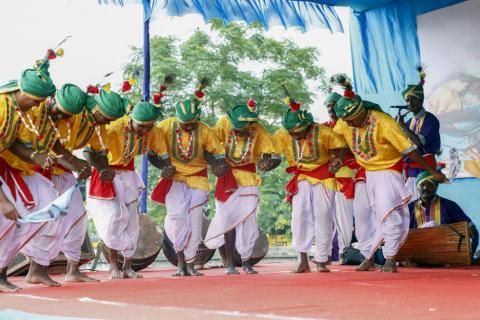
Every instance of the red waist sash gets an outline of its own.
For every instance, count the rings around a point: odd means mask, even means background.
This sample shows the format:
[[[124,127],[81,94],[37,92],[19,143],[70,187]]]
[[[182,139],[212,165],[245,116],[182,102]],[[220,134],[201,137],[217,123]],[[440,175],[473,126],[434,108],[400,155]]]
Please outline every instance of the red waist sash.
[[[164,180],[166,179],[161,179],[158,183],[153,190],[151,194],[151,200],[156,202],[160,204],[165,204],[166,197],[171,188],[173,181],[172,179]],[[208,172],[207,168],[205,168],[200,171],[194,174],[188,176],[196,176],[208,178]]]
[[[328,163],[327,163],[311,171],[307,171],[301,170],[301,166],[293,166],[286,168],[286,172],[290,174],[293,173],[294,175],[292,179],[288,183],[285,188],[286,194],[285,200],[291,203],[294,196],[298,193],[298,179],[300,175],[305,175],[320,180],[328,179],[336,176],[328,170]]]
[[[38,173],[42,175],[48,179],[51,180],[52,178],[53,169],[52,168],[46,169],[43,168],[38,165],[35,165],[34,170]],[[59,164],[57,164],[56,167],[66,172],[67,172],[71,173],[72,171],[66,168]]]
[[[116,195],[113,183],[113,181],[106,182],[101,180],[100,173],[97,169],[93,168],[92,171],[89,190],[89,197],[100,199],[104,199],[109,200],[114,199]],[[110,168],[120,170],[124,170],[135,171],[134,160],[132,159],[126,166],[118,165],[111,165]]]
[[[233,169],[254,173],[256,173],[256,165],[253,163],[249,163],[241,166],[232,167],[228,166],[227,173],[223,176],[218,178],[215,191],[215,198],[220,201],[224,202],[227,201],[230,196],[238,189],[238,185],[235,178],[233,174]]]
[[[0,158],[0,175],[5,183],[6,183],[14,199],[16,200],[18,195],[27,209],[32,209],[35,205],[33,197],[19,170],[13,168],[2,158]]]
[[[403,166],[406,178],[408,178],[408,169],[418,169],[427,170],[421,164],[414,162],[410,162],[404,161]],[[424,160],[435,170],[437,167],[437,162],[434,154],[427,154],[423,156]]]

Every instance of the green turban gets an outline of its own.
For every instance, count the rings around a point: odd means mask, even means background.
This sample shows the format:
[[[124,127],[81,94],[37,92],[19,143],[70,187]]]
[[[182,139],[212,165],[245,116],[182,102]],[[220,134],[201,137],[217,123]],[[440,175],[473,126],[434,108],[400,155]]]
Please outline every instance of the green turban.
[[[405,100],[408,96],[412,96],[417,98],[423,102],[424,100],[424,92],[423,85],[419,84],[415,85],[408,85],[408,87],[404,90],[402,91],[402,95]]]
[[[82,112],[87,103],[88,95],[76,85],[67,83],[62,86],[56,93],[55,98],[56,96],[57,105],[61,111],[67,114],[78,114]]]
[[[144,123],[152,122],[156,120],[162,115],[161,110],[161,108],[156,106],[149,102],[140,102],[136,104],[131,113],[130,116],[133,120],[141,124]]]
[[[56,89],[50,77],[48,70],[49,66],[49,62],[45,61],[34,69],[26,69],[21,73],[19,82],[19,86],[23,94],[32,99],[38,101],[42,101],[55,93]]]
[[[307,127],[313,123],[313,118],[312,114],[307,111],[302,109],[295,111],[288,109],[285,113],[283,117],[282,123],[285,129],[290,132],[292,131],[296,131],[303,128]]]
[[[197,121],[199,119],[201,112],[201,101],[195,98],[187,99],[182,102],[177,102],[175,108],[175,112],[176,116],[180,122],[184,122],[184,123]]]
[[[430,172],[426,171],[421,172],[423,173],[418,174],[416,182],[417,189],[419,187],[421,183],[425,181],[429,181],[435,185],[437,188],[438,184],[438,181],[434,179],[433,175]]]
[[[130,102],[126,99],[122,98],[119,94],[112,91],[106,91],[102,89],[99,94],[95,98],[97,104],[93,106],[87,104],[88,109],[93,112],[96,109],[106,117],[112,120],[117,119],[125,115]]]
[[[337,103],[339,99],[343,98],[342,97],[341,95],[335,92],[334,92],[330,94],[326,97],[325,104],[326,105],[331,102],[333,102]]]
[[[241,105],[237,105],[228,112],[228,116],[232,124],[233,128],[237,129],[241,129],[245,127],[250,123],[254,123],[259,121],[258,114],[250,109],[247,105],[243,104]]]
[[[355,95],[353,98],[349,97],[343,97],[339,99],[335,107],[335,112],[340,119],[346,120],[350,120],[355,118],[361,111],[365,109],[370,110],[382,111],[379,105],[371,102],[362,100],[359,95]]]

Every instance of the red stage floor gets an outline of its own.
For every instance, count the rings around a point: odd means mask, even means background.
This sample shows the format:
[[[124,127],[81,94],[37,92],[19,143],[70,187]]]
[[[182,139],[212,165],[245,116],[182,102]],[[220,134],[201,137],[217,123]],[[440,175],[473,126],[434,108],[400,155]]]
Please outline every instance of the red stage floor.
[[[271,263],[258,266],[259,275],[224,276],[222,269],[205,270],[206,277],[170,278],[173,269],[148,269],[143,272],[144,279],[107,281],[107,274],[103,272],[91,273],[102,282],[85,284],[65,283],[59,288],[51,288],[27,285],[22,278],[12,278],[13,282],[24,287],[21,292],[14,294],[0,293],[0,308],[17,310],[39,314],[100,319],[257,319],[413,319],[479,319],[480,291],[480,267],[456,269],[400,269],[397,274],[385,274],[377,271],[362,273],[356,272],[349,266],[333,266],[331,273],[292,274],[288,272],[295,266],[290,263]]]

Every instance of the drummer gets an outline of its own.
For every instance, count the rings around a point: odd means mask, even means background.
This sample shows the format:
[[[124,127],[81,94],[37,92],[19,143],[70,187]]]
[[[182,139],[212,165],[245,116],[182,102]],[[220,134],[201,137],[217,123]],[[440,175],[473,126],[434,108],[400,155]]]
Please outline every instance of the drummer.
[[[446,224],[450,224],[460,222],[468,222],[470,234],[471,252],[472,258],[477,248],[479,239],[479,234],[475,225],[469,217],[464,212],[457,203],[451,200],[443,198],[437,195],[438,183],[433,177],[431,173],[425,171],[417,176],[417,187],[420,197],[419,199],[411,202],[408,206],[410,214],[410,229],[423,228],[431,227]]]

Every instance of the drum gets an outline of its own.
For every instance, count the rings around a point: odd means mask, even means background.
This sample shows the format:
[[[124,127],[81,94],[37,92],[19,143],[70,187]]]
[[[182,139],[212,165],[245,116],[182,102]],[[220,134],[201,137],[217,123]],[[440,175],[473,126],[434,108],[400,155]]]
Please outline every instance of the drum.
[[[400,249],[396,257],[397,261],[403,261],[408,260],[416,263],[432,265],[445,265],[462,266],[471,265],[471,252],[469,230],[467,221],[457,223],[428,228],[410,229],[407,240]]]
[[[254,265],[261,261],[265,257],[268,252],[269,248],[268,238],[266,234],[259,228],[259,236],[255,242],[252,254],[251,261],[252,265]],[[239,254],[235,248],[234,253],[234,260],[235,266],[240,267],[242,264],[242,260]],[[224,245],[218,249],[223,261],[226,261]]]
[[[202,269],[205,264],[210,261],[215,253],[215,249],[210,249],[205,246],[203,242],[201,242],[197,250],[196,256],[194,262],[195,266],[199,269]],[[171,242],[168,238],[164,230],[163,253],[167,259],[172,265],[177,266],[178,264],[178,259],[175,251]],[[210,224],[210,220],[207,217],[203,216],[202,229],[202,239],[206,236],[207,231]]]
[[[155,221],[143,213],[139,218],[140,232],[137,246],[132,263],[132,269],[135,271],[139,271],[147,267],[154,262],[161,250],[163,243],[163,233],[161,229]],[[108,262],[108,253],[107,248],[102,242],[99,246],[98,250],[101,250]],[[123,257],[118,251],[118,260],[120,267],[123,263]]]

